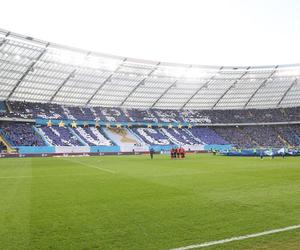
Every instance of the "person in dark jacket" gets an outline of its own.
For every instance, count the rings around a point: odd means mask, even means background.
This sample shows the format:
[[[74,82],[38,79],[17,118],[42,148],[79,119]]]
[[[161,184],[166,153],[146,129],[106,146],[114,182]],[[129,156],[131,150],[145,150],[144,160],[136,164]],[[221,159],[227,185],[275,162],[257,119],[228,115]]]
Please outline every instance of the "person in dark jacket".
[[[153,156],[155,152],[153,148],[151,148],[149,152],[150,152],[151,161],[153,158]]]

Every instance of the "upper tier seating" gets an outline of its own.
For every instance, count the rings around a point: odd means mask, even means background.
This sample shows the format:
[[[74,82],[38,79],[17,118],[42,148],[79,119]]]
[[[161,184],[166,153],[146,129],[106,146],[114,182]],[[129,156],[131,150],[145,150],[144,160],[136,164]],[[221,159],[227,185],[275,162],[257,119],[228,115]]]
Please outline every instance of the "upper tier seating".
[[[42,103],[37,103],[19,102],[21,101],[11,102],[7,102],[12,112],[7,113],[6,115],[10,117],[30,118],[34,118],[55,119],[68,119],[68,118],[64,112],[64,110],[61,106],[56,104]]]
[[[96,119],[96,117],[93,112],[92,112],[90,108],[71,107],[70,107],[64,107],[65,113],[68,118],[68,119],[75,120],[84,120],[88,121],[88,120],[92,121]]]
[[[28,118],[60,119],[81,120],[98,120],[106,122],[182,122],[207,124],[212,123],[248,123],[267,122],[300,121],[300,107],[293,108],[267,109],[266,110],[260,109],[230,110],[165,110],[151,109],[147,110],[137,109],[127,109],[115,108],[95,107],[91,108],[69,107],[54,104],[18,102],[16,101],[13,102],[9,101],[8,104],[12,112],[0,113],[1,116]]]

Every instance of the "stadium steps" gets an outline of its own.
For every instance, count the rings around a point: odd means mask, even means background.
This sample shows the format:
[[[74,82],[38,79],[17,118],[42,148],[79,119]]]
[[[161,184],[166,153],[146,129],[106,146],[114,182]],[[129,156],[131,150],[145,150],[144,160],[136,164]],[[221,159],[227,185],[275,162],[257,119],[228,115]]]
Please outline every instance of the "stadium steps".
[[[284,109],[280,109],[280,112],[285,115],[283,116],[285,117],[289,116],[288,115]]]
[[[292,132],[294,135],[298,140],[298,144],[300,145],[300,133],[297,133],[297,131],[293,131],[290,127],[289,129],[291,134]]]
[[[9,153],[16,153],[16,151],[10,144],[3,136],[0,132],[0,142],[1,142],[6,146],[8,154]]]
[[[50,146],[52,146],[45,137],[40,131],[39,128],[35,127],[37,126],[32,126],[33,129],[38,136],[42,139],[45,144],[45,145]]]
[[[81,137],[80,138],[78,134],[77,136],[77,134],[73,129],[73,128],[68,127],[69,132],[78,139],[80,143],[84,146],[89,146],[88,143],[86,143]]]
[[[147,143],[136,133],[135,133],[130,129],[128,129],[130,133],[134,135],[136,137],[144,144],[148,146],[149,146],[151,145]]]
[[[9,102],[5,101],[6,106],[8,111],[11,113],[13,112],[11,107],[10,106]]]
[[[277,136],[279,140],[283,143],[285,144],[283,145],[286,145],[290,147],[292,146],[282,137],[284,136],[281,136],[278,132],[278,136]]]

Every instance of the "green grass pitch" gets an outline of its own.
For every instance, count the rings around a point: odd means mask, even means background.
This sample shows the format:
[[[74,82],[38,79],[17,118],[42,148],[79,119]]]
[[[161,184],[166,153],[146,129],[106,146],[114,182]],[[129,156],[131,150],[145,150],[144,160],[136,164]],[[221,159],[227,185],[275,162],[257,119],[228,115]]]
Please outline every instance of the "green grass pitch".
[[[233,158],[204,154],[190,155],[184,160],[170,160],[168,156],[157,156],[151,161],[148,156],[124,156],[6,159],[0,159],[0,249],[168,249],[265,231],[300,224],[300,158],[295,157],[270,159],[248,158]],[[291,231],[205,248],[206,249],[300,249],[300,229]]]

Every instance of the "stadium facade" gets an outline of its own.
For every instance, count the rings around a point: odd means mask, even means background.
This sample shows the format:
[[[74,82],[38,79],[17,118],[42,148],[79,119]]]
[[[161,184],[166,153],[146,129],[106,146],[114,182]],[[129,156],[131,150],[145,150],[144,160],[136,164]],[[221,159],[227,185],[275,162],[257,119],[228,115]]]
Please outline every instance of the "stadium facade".
[[[22,154],[59,153],[89,153],[147,151],[151,148],[161,151],[176,146],[181,146],[191,150],[228,149],[232,147],[244,148],[295,147],[300,146],[300,65],[247,66],[243,67],[189,65],[159,62],[107,55],[66,47],[13,33],[0,29],[0,138],[2,151],[17,152]]]

